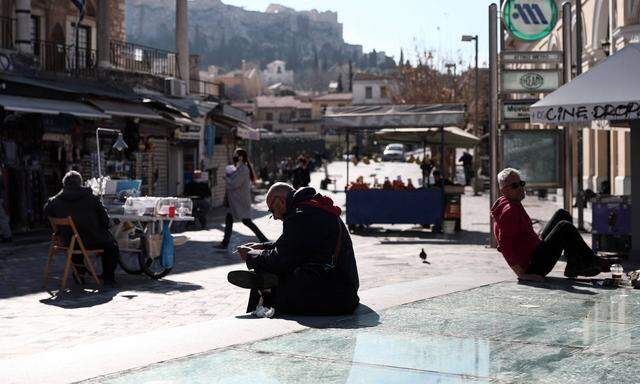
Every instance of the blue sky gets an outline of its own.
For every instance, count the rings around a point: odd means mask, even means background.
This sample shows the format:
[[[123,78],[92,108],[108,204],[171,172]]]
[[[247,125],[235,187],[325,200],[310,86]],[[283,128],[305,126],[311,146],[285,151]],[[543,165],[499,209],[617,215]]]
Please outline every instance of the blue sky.
[[[344,35],[346,42],[363,45],[366,52],[374,49],[384,52],[398,60],[400,48],[404,48],[405,56],[413,60],[416,56],[415,52],[432,51],[435,59],[433,64],[442,67],[445,62],[456,62],[463,61],[463,67],[473,62],[474,52],[473,43],[462,43],[459,38],[464,34],[480,35],[479,60],[480,67],[487,61],[488,7],[493,1],[485,0],[339,0],[221,0],[226,4],[240,6],[250,10],[264,11],[269,4],[277,3],[300,10],[316,9],[320,11],[326,10],[337,11],[339,20],[344,26]]]

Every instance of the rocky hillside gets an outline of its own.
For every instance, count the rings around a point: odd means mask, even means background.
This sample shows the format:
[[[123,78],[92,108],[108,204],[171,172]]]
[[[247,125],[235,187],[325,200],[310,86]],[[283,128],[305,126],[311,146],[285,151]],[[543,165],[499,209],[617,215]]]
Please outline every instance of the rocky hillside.
[[[364,60],[362,46],[346,44],[343,39],[342,26],[337,20],[337,14],[333,12],[299,11],[273,4],[264,12],[248,11],[238,7],[223,4],[220,0],[189,0],[190,47],[191,53],[200,54],[202,65],[216,65],[228,68],[238,68],[243,60],[257,62],[262,66],[276,59],[286,60],[288,67],[297,71],[315,69],[326,71],[338,64],[343,64],[352,59],[356,64]],[[175,0],[126,0],[126,35],[128,41],[174,51],[175,43],[174,29],[175,23]]]

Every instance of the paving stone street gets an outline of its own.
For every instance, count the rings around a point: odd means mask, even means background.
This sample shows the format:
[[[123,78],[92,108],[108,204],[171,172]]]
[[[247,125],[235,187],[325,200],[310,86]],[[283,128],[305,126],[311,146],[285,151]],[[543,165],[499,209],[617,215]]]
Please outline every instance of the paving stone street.
[[[244,268],[236,255],[231,253],[233,246],[252,240],[250,229],[236,222],[230,252],[215,252],[211,247],[222,239],[223,210],[217,209],[213,214],[208,230],[185,232],[190,241],[176,250],[176,266],[168,276],[158,281],[152,280],[143,275],[129,275],[120,269],[117,273],[118,288],[106,289],[88,283],[84,289],[71,283],[72,291],[55,297],[42,289],[42,278],[48,242],[0,248],[0,338],[4,347],[0,350],[0,359],[7,359],[158,330],[244,314],[247,292],[227,283],[226,274],[232,270]],[[462,273],[503,276],[504,280],[514,280],[511,272],[496,250],[487,248],[489,221],[487,195],[475,197],[468,187],[462,201],[462,232],[456,235],[433,234],[421,228],[407,225],[377,226],[365,233],[353,235],[362,291],[403,282]],[[386,163],[379,164],[351,166],[351,175],[372,174],[394,177],[398,174],[418,178],[419,168],[414,164]],[[278,236],[282,224],[269,218],[263,195],[258,195],[255,207],[256,223],[271,240]],[[534,196],[525,200],[525,206],[533,219],[546,220],[559,206],[551,200],[541,201]],[[344,163],[332,163],[329,168],[330,174],[344,184]],[[423,247],[427,253],[430,264],[422,263],[418,255]],[[344,193],[329,193],[343,207]],[[314,173],[311,185],[317,186],[323,174]],[[48,288],[57,289],[59,282],[50,280]],[[562,262],[555,268],[561,271]]]

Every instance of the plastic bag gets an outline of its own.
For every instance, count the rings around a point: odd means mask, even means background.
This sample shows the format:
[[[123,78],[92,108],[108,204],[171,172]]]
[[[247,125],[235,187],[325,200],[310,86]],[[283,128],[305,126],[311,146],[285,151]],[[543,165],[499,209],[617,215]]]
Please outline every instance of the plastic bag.
[[[170,232],[169,227],[169,222],[165,221],[163,224],[162,240],[161,259],[161,265],[165,268],[172,268],[174,264],[174,245],[173,238]]]

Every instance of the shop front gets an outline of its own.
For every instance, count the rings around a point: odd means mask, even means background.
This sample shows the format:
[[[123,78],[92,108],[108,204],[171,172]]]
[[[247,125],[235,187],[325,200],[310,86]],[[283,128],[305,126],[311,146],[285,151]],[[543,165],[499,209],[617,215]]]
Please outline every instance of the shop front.
[[[0,154],[2,174],[2,197],[5,209],[9,217],[12,230],[19,232],[47,226],[46,218],[42,214],[44,204],[49,197],[55,195],[61,188],[61,180],[66,171],[73,169],[83,172],[87,165],[86,158],[91,159],[91,145],[85,141],[85,132],[95,131],[96,127],[108,120],[111,116],[84,104],[70,101],[41,99],[6,95],[0,95],[0,113],[2,150]]]

